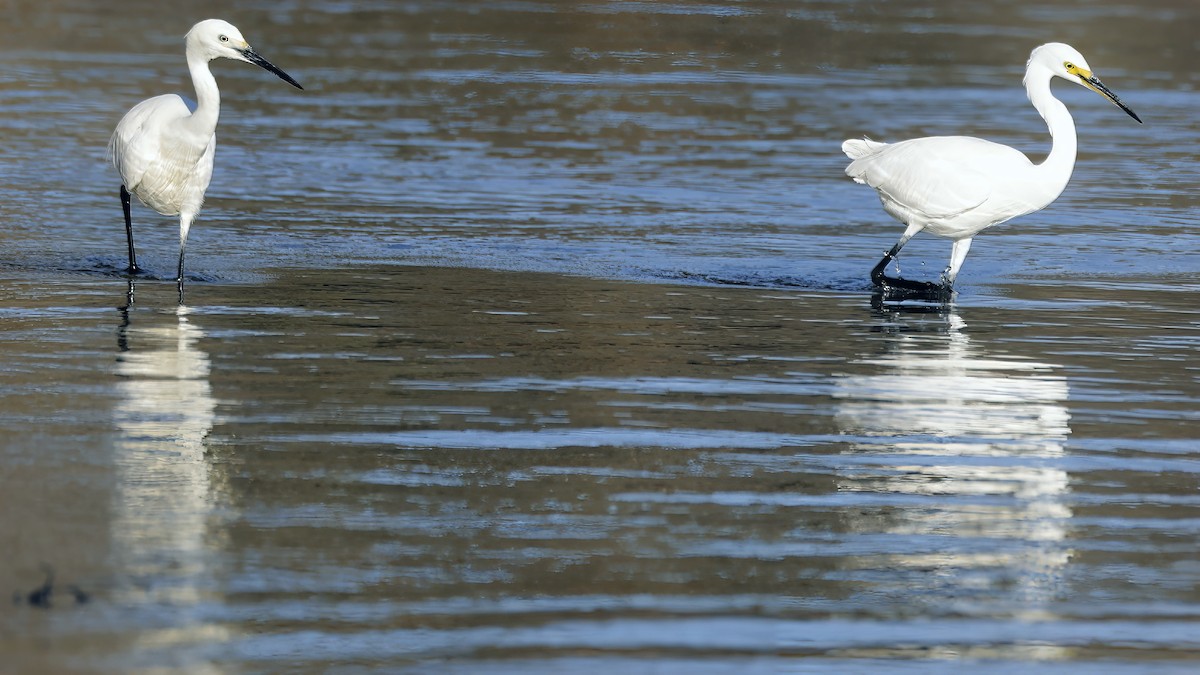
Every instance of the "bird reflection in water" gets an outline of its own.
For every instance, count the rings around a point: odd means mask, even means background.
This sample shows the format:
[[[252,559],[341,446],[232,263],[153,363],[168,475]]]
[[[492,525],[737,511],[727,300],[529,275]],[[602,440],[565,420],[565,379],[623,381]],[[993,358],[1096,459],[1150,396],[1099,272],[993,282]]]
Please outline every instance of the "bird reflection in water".
[[[1071,558],[1067,540],[1069,477],[1061,461],[1069,434],[1068,383],[1059,366],[989,352],[972,341],[963,318],[953,311],[921,315],[890,314],[880,325],[888,334],[887,349],[878,356],[859,359],[853,373],[838,378],[836,388],[838,424],[844,433],[856,437],[847,454],[855,459],[839,479],[839,490],[893,495],[905,505],[885,518],[862,523],[863,528],[912,540],[944,542],[936,550],[900,550],[888,563],[936,572],[929,582],[947,585],[937,595],[946,600],[967,589],[991,588],[995,600],[1017,614],[1038,613],[1061,589],[1062,570]]]
[[[216,507],[210,465],[205,454],[205,441],[214,424],[215,404],[209,379],[210,357],[198,346],[205,333],[189,319],[190,309],[181,304],[169,312],[134,311],[130,305],[121,309],[118,342],[115,423],[120,433],[116,445],[116,463],[119,481],[114,503],[113,539],[119,567],[129,579],[127,603],[145,602],[175,607],[177,624],[157,635],[149,630],[145,636],[161,648],[201,639],[212,640],[213,626],[202,627],[189,618],[189,608],[197,605],[213,587],[209,530]],[[189,632],[203,631],[203,638]]]

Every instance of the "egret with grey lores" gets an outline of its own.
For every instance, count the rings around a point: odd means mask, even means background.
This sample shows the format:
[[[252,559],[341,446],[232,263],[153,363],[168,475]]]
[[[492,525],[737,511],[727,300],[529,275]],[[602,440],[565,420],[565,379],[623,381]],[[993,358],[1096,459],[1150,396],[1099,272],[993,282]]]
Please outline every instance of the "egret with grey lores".
[[[951,288],[967,254],[974,235],[987,228],[1046,207],[1064,191],[1076,161],[1077,139],[1074,121],[1065,105],[1052,95],[1050,83],[1055,76],[1085,87],[1102,95],[1140,123],[1139,117],[1096,77],[1082,55],[1068,44],[1050,43],[1034,48],[1027,63],[1024,83],[1030,101],[1047,124],[1053,141],[1051,152],[1041,164],[1034,164],[1015,148],[976,138],[963,136],[925,137],[888,144],[865,139],[845,140],[841,150],[853,160],[846,169],[846,175],[877,190],[885,211],[907,226],[903,234],[871,272],[872,282],[881,288],[931,293],[943,293]],[[911,237],[924,230],[953,241],[950,261],[938,284],[887,276],[885,269]]]
[[[164,215],[178,215],[180,219],[180,242],[177,280],[182,300],[184,256],[188,232],[201,206],[212,175],[220,101],[219,91],[208,64],[215,58],[228,58],[258,65],[299,89],[304,88],[287,74],[256,53],[237,28],[224,21],[211,19],[197,23],[186,35],[186,57],[197,98],[196,103],[174,93],[153,97],[134,106],[119,122],[109,142],[109,154],[122,179],[120,193],[127,232],[129,273],[135,274],[141,271],[137,263],[133,240],[130,209],[130,195],[136,195],[143,203]]]

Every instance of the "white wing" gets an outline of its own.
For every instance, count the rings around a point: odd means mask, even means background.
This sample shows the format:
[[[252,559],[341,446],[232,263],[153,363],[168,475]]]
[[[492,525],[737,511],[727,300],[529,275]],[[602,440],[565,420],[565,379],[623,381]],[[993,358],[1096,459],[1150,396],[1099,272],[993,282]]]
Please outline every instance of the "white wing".
[[[190,115],[195,106],[181,96],[170,94],[146,99],[129,110],[118,124],[109,142],[108,149],[111,160],[121,176],[126,187],[131,190],[139,184],[148,169],[160,157],[164,129],[170,121],[181,119]]]
[[[109,142],[109,154],[127,189],[147,205],[161,213],[169,215],[178,214],[182,210],[198,210],[211,177],[215,147],[215,135],[204,137],[188,130],[181,122],[192,114],[196,104],[178,95],[162,95],[145,100],[130,110],[118,124]]]
[[[996,187],[1007,183],[1006,178],[1026,174],[1033,166],[1025,155],[1010,147],[971,137],[929,137],[888,144],[871,141],[847,141],[842,148],[853,160],[845,170],[848,176],[877,190],[887,207],[930,221],[951,219],[976,209],[991,198]],[[1012,217],[1007,206],[997,205],[995,217]]]

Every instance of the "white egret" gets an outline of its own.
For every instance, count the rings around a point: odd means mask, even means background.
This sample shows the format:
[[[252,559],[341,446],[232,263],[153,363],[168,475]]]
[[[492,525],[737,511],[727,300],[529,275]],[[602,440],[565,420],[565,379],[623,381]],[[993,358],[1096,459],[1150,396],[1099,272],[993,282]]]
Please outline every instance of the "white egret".
[[[1034,48],[1027,63],[1024,84],[1031,103],[1047,123],[1052,139],[1052,150],[1042,164],[1035,164],[1014,148],[972,137],[956,136],[919,138],[890,144],[864,139],[845,140],[841,150],[853,160],[846,169],[846,175],[877,190],[885,211],[907,226],[903,234],[872,271],[872,282],[886,290],[893,288],[924,292],[942,292],[950,290],[967,254],[974,235],[987,228],[1046,207],[1064,191],[1076,162],[1077,140],[1074,121],[1065,105],[1053,96],[1049,83],[1057,76],[1101,94],[1140,123],[1139,117],[1096,77],[1082,55],[1068,44],[1050,43]],[[953,241],[949,266],[943,272],[940,285],[887,276],[884,270],[910,238],[922,230]]]
[[[209,67],[210,60],[223,57],[255,64],[273,73],[296,88],[303,89],[294,79],[259,55],[251,48],[238,29],[225,21],[212,19],[198,22],[186,35],[186,57],[197,98],[196,103],[174,93],[153,97],[134,106],[118,123],[108,145],[111,160],[123,179],[120,191],[128,242],[129,274],[138,273],[131,223],[130,194],[136,195],[143,203],[164,215],[178,215],[180,219],[180,242],[177,282],[182,296],[184,255],[189,230],[200,209],[212,175],[220,101],[219,89]]]

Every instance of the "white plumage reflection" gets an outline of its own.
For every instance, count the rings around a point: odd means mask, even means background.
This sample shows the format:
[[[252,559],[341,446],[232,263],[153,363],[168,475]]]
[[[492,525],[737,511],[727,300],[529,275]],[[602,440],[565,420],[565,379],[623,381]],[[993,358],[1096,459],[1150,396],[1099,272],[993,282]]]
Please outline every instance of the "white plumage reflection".
[[[887,317],[887,349],[848,363],[845,373],[832,378],[837,426],[847,441],[845,453],[856,460],[838,479],[839,492],[854,491],[887,499],[905,498],[907,506],[879,518],[877,514],[854,520],[853,530],[860,536],[886,536],[885,541],[907,542],[926,536],[938,544],[919,548],[900,543],[886,561],[892,569],[913,571],[890,580],[878,578],[871,591],[885,598],[894,591],[925,599],[952,588],[948,601],[961,600],[964,592],[984,594],[989,607],[1010,607],[1015,616],[1036,617],[1050,610],[1068,588],[1066,577],[1072,553],[1072,507],[1069,441],[1071,392],[1064,366],[1053,362],[1027,360],[973,339],[965,321],[955,312],[942,315],[897,313]],[[1059,647],[1047,644],[1043,656],[1061,656]]]
[[[133,241],[130,208],[130,195],[136,195],[143,203],[164,215],[178,215],[180,219],[180,243],[177,282],[182,295],[184,254],[188,232],[201,206],[212,175],[216,142],[215,131],[219,116],[220,96],[216,82],[209,68],[209,61],[218,58],[229,58],[258,65],[298,88],[303,89],[294,79],[259,55],[251,48],[238,29],[225,21],[210,19],[198,23],[186,34],[186,57],[197,98],[195,102],[174,94],[156,96],[134,106],[119,122],[109,142],[109,154],[122,179],[121,196],[128,242],[129,274],[139,273]]]
[[[209,355],[201,348],[206,332],[190,320],[192,309],[180,304],[173,314],[145,312],[139,319],[130,308],[123,309],[118,336],[115,424],[120,433],[114,448],[118,482],[112,528],[119,565],[136,582],[125,589],[127,602],[142,598],[169,607],[184,625],[173,631],[148,631],[158,640],[196,640],[196,633],[215,629],[195,615],[212,583],[214,559],[211,530],[220,508],[220,492],[207,452],[206,440],[214,425],[217,404],[210,380],[212,366]]]
[[[1033,50],[1027,64],[1024,82],[1030,101],[1047,124],[1053,140],[1052,151],[1041,164],[1034,164],[1015,148],[972,137],[956,136],[919,138],[890,144],[864,139],[846,140],[841,150],[853,160],[845,170],[848,176],[877,190],[885,211],[906,225],[905,232],[872,271],[872,281],[884,290],[897,289],[939,294],[951,288],[967,254],[974,235],[987,228],[1046,207],[1064,191],[1076,162],[1077,142],[1075,124],[1066,106],[1052,95],[1050,83],[1055,76],[1091,89],[1111,101],[1140,123],[1140,118],[1095,76],[1083,56],[1068,44],[1048,43]],[[938,284],[887,276],[885,269],[911,237],[923,230],[954,241],[949,264]]]

